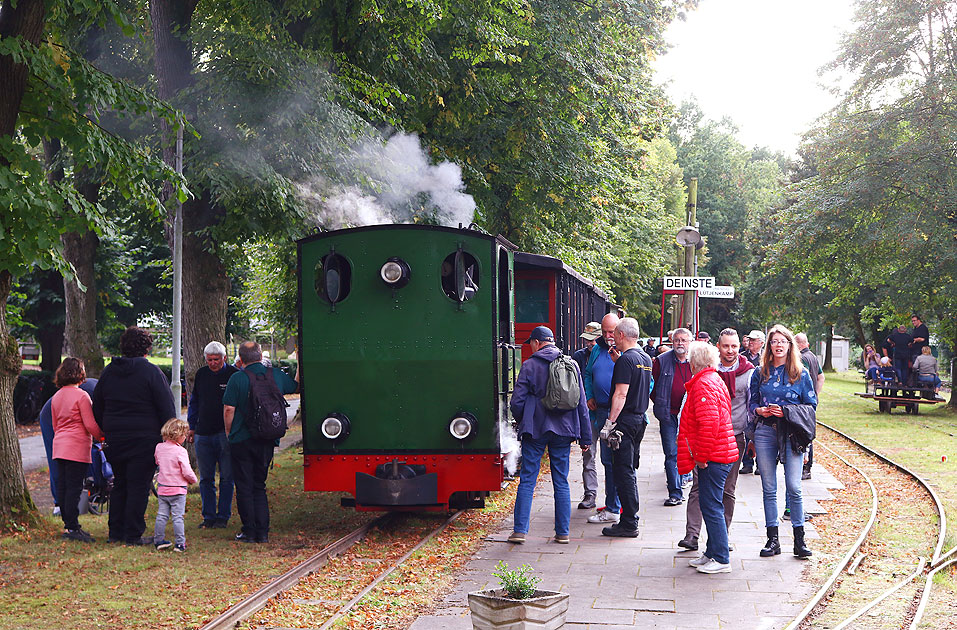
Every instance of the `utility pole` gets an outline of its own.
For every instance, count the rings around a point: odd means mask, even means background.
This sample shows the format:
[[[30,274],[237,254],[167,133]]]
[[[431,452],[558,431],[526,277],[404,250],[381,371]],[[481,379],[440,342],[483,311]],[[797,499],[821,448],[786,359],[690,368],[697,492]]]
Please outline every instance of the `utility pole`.
[[[177,196],[177,206],[174,220],[173,237],[173,304],[171,389],[177,416],[181,415],[182,388],[180,378],[181,344],[182,298],[182,250],[183,228],[183,205]],[[183,168],[183,127],[184,121],[178,119],[176,143],[176,173],[181,176]]]
[[[686,225],[697,228],[696,215],[697,191],[698,178],[691,178],[688,187],[688,200],[686,208]],[[691,322],[693,327],[697,319],[695,312],[696,296],[695,291],[684,291],[681,312],[684,318],[684,322],[679,322],[679,326],[685,326],[686,323]],[[682,273],[683,276],[696,276],[695,245],[684,245]],[[692,329],[692,333],[697,332]]]

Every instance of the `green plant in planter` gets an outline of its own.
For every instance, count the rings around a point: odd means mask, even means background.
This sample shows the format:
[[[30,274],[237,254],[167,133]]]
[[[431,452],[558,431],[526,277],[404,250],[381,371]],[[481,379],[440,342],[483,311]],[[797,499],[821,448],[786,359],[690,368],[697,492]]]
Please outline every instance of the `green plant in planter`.
[[[541,579],[530,575],[532,568],[525,563],[516,569],[510,569],[505,561],[499,561],[492,575],[498,578],[506,596],[512,599],[528,599],[534,597],[536,593],[536,588]]]

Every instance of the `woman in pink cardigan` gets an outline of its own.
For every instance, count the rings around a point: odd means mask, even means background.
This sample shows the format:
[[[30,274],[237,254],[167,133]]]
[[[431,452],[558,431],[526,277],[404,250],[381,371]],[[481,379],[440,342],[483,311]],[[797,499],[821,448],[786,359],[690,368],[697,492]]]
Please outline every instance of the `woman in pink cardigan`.
[[[62,362],[55,374],[55,383],[60,388],[52,398],[51,407],[54,434],[52,450],[53,458],[58,474],[56,494],[65,528],[62,538],[84,542],[94,542],[93,537],[81,528],[78,522],[79,511],[78,506],[83,484],[91,462],[91,450],[93,439],[102,440],[102,433],[94,418],[90,396],[78,386],[86,380],[85,367],[80,359],[69,357]]]

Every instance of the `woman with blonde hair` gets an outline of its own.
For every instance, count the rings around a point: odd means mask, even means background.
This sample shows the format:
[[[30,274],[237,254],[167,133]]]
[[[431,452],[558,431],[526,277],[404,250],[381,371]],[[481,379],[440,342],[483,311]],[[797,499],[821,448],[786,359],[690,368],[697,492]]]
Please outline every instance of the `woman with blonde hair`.
[[[809,404],[816,408],[817,399],[811,376],[803,365],[792,332],[782,325],[774,325],[768,333],[760,369],[754,370],[750,387],[750,409],[755,418],[754,441],[757,461],[762,473],[763,500],[768,540],[760,555],[766,557],[781,554],[778,532],[777,485],[776,467],[779,460],[783,463],[787,496],[794,535],[794,555],[802,558],[812,555],[804,541],[804,516],[801,486],[803,452],[796,450],[789,439],[779,440],[779,425],[785,415],[783,408],[789,405]]]

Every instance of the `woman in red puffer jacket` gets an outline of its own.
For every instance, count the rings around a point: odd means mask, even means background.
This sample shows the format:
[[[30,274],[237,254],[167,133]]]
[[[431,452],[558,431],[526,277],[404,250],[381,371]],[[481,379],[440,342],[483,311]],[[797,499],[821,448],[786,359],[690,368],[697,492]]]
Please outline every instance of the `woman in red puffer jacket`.
[[[708,535],[706,550],[702,556],[689,562],[701,573],[727,573],[731,571],[728,543],[728,535],[722,500],[725,482],[732,465],[736,463],[738,455],[731,418],[731,402],[727,387],[716,371],[719,360],[718,349],[705,342],[693,342],[689,349],[689,363],[694,376],[686,385],[687,394],[680,414],[678,438],[678,473],[686,474],[698,466],[699,499],[702,516]]]

